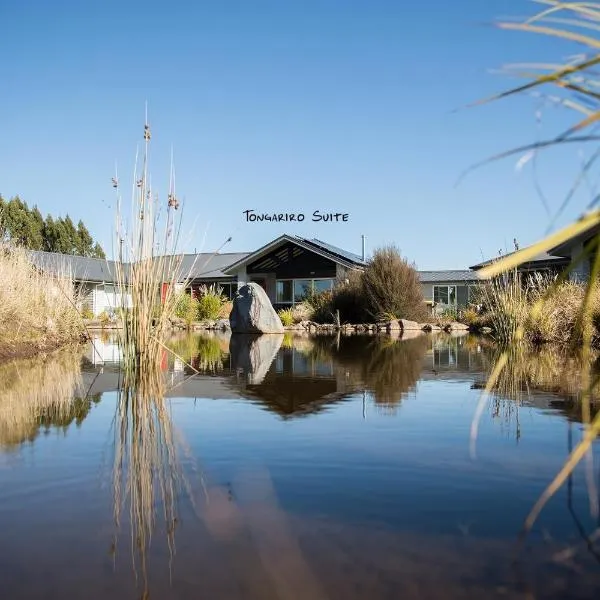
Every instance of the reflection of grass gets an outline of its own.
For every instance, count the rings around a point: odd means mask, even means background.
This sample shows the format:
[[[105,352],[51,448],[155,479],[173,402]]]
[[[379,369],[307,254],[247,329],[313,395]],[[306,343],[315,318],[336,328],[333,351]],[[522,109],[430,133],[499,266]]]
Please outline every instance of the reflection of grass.
[[[223,358],[226,353],[223,346],[226,341],[218,337],[204,334],[190,334],[170,339],[167,343],[168,348],[176,355],[183,359],[197,370],[215,373],[223,370],[224,366]]]
[[[65,427],[75,420],[79,424],[87,414],[91,406],[90,400],[74,400],[74,394],[81,381],[80,354],[65,351],[47,360],[36,359],[13,362],[0,366],[0,446],[10,447],[35,438],[40,426],[53,426]]]

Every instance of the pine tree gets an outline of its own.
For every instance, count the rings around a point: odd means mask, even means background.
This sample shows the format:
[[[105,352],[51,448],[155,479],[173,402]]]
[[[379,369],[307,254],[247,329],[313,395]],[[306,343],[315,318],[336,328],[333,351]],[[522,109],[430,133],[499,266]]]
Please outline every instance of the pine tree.
[[[0,241],[9,241],[28,249],[86,256],[96,256],[104,258],[104,253],[100,245],[94,241],[90,233],[81,219],[76,228],[69,215],[55,219],[50,215],[43,217],[37,206],[31,208],[17,196],[7,201],[0,196]]]
[[[100,243],[96,242],[93,249],[92,254],[91,256],[97,258],[105,259],[106,257],[104,252],[102,248],[99,244]]]
[[[68,213],[62,222],[64,227],[65,235],[65,245],[67,249],[65,253],[72,254],[77,254],[79,245],[79,239],[77,231]]]
[[[77,226],[77,239],[78,243],[77,247],[78,253],[83,256],[94,256],[94,241],[88,230],[80,219]]]

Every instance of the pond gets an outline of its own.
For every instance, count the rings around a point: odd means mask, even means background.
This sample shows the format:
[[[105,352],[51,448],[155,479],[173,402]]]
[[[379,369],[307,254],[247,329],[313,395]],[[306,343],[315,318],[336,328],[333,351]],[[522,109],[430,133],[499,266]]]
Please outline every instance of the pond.
[[[574,395],[578,372],[552,351],[519,356],[484,405],[474,446],[470,440],[471,426],[498,350],[487,341],[470,336],[420,335],[412,339],[355,335],[346,337],[181,335],[170,340],[161,368],[166,394],[142,406],[123,394],[118,345],[109,335],[98,335],[83,356],[73,353],[0,366],[0,597],[9,599],[118,598],[338,599],[487,598],[594,598],[600,591],[600,521],[596,508],[600,475],[597,462],[584,461],[544,509],[522,546],[515,544],[525,517],[583,434]]]

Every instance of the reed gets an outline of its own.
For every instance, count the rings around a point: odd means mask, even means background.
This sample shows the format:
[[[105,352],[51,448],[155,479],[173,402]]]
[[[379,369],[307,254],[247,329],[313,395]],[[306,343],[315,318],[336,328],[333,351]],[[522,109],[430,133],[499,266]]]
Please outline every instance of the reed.
[[[174,170],[172,158],[167,197],[161,200],[152,187],[149,169],[149,158],[151,134],[149,125],[146,117],[142,155],[136,154],[130,216],[126,220],[117,173],[112,181],[117,195],[117,212],[116,231],[119,251],[116,263],[116,277],[122,313],[127,315],[120,333],[126,370],[137,370],[141,364],[158,365],[167,333],[175,316],[180,290],[186,287],[189,273],[182,273],[182,255],[177,253],[182,221],[182,211],[176,195]]]
[[[497,24],[501,29],[519,31],[577,43],[584,51],[562,63],[540,63],[512,66],[509,70],[512,74],[527,79],[525,83],[479,102],[481,104],[523,93],[535,94],[576,113],[574,124],[552,137],[498,154],[480,164],[519,154],[523,155],[518,164],[534,161],[542,149],[568,144],[598,142],[597,127],[600,120],[600,97],[597,92],[598,80],[594,69],[600,62],[600,2],[566,2],[555,0],[536,0],[545,8],[523,21],[507,21]],[[532,304],[531,313],[535,319],[543,314],[545,302],[552,293],[552,289],[565,281],[577,262],[590,259],[590,273],[577,314],[577,329],[581,334],[578,351],[582,366],[580,399],[584,426],[583,439],[571,452],[564,465],[534,505],[523,526],[522,538],[528,533],[547,502],[566,481],[580,461],[586,458],[589,467],[592,463],[592,444],[600,432],[600,411],[592,419],[591,402],[598,379],[592,372],[592,346],[594,331],[594,300],[598,292],[598,278],[600,267],[599,236],[595,233],[591,244],[573,261],[573,265]],[[509,272],[538,255],[581,234],[594,234],[600,224],[600,211],[595,196],[580,219],[530,246],[499,260],[480,271],[480,276],[485,279]],[[498,358],[478,407],[471,431],[472,445],[476,439],[477,423],[489,394],[498,383],[510,360],[510,349],[506,349]],[[600,152],[596,147],[586,161],[551,223],[551,227],[572,200],[600,157]],[[525,333],[525,323],[517,327],[512,344],[519,344]],[[598,507],[592,485],[590,491],[590,507]]]

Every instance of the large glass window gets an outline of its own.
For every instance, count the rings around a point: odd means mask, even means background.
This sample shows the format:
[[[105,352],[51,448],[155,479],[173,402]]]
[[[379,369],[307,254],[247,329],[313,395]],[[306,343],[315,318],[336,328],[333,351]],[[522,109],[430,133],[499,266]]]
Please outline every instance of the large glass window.
[[[457,290],[456,286],[451,286],[446,285],[442,286],[433,286],[434,303],[439,304],[453,306],[457,306]]]
[[[434,294],[434,302],[437,304],[448,304],[448,286],[434,286],[433,290]]]
[[[301,302],[313,293],[317,294],[326,291],[332,290],[334,286],[334,279],[293,279],[288,280],[276,280],[276,303],[288,303],[292,304]]]
[[[310,295],[312,287],[312,280],[294,280],[294,302],[300,302]]]
[[[291,303],[293,300],[293,296],[292,292],[293,288],[293,280],[280,280],[276,282],[276,303]]]
[[[314,280],[314,293],[317,294],[333,289],[334,281],[333,279],[322,279],[320,280]]]

